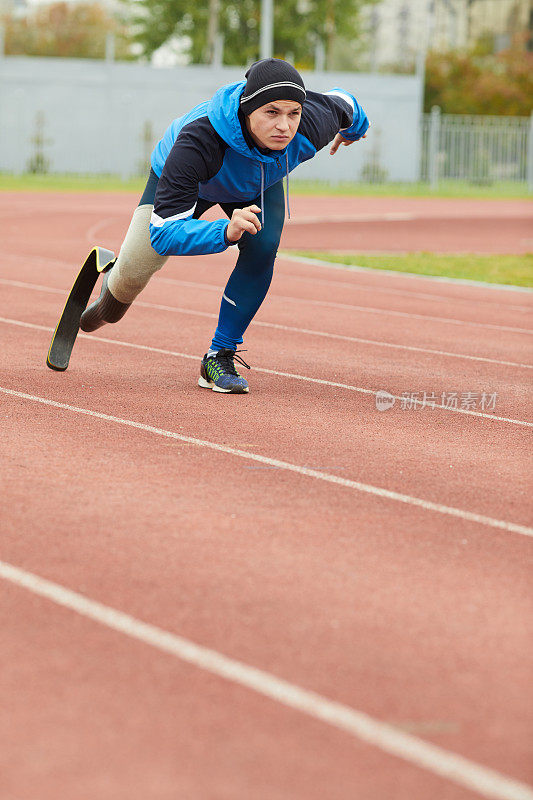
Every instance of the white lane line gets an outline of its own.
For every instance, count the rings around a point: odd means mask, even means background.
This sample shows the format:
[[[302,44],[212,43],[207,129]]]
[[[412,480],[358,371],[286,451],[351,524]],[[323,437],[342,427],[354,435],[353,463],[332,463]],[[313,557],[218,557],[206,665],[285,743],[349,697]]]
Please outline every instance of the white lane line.
[[[425,320],[438,321],[461,325],[465,325],[479,327],[494,328],[501,330],[533,334],[533,330],[496,325],[465,320],[461,320],[423,315],[406,312],[369,307],[323,300],[319,300],[283,295],[272,292],[269,297],[287,302],[298,303],[311,306],[318,306],[345,310],[406,317]],[[218,293],[222,291],[222,287],[188,281],[159,277],[159,281],[214,291]],[[335,285],[329,282],[330,286]]]
[[[473,327],[494,330],[524,334],[533,335],[533,330],[501,325],[433,316],[395,310],[390,310],[340,303],[331,301],[311,300],[305,300],[305,305],[319,306],[333,308],[377,315],[390,316],[449,324],[468,327]],[[288,296],[283,296],[284,301],[301,303],[301,299]]]
[[[338,340],[370,345],[423,353],[470,360],[529,369],[533,369],[533,365],[517,362],[513,362],[463,354],[452,353],[452,352],[414,346],[402,345],[386,342],[342,335],[291,326],[265,322],[254,320],[254,325],[280,330],[305,334]],[[217,315],[213,314],[212,317],[218,319]],[[161,307],[165,310],[171,310],[167,308]],[[187,313],[184,309],[183,313]]]
[[[492,330],[523,334],[533,335],[533,330],[508,326],[447,318],[413,313],[394,310],[389,310],[370,307],[337,303],[328,301],[310,300],[306,300],[305,303],[311,305],[319,305],[377,315],[398,317],[406,319],[411,319],[423,321],[437,322],[459,326],[480,328]],[[297,298],[284,297],[285,300],[290,300],[294,302],[302,302]]]
[[[454,278],[439,276],[422,275],[413,273],[392,270],[378,269],[379,273],[386,275],[418,280],[444,283],[452,285],[461,285],[499,290],[519,292],[529,294],[533,294],[533,289],[514,285],[498,284],[467,279]],[[330,269],[368,273],[375,275],[377,271],[375,268],[356,265],[349,265],[338,262],[333,262],[322,259],[317,259],[293,254],[286,251],[280,251],[277,257],[294,262],[318,266]]]
[[[92,248],[97,233],[104,228],[109,226],[110,224],[114,224],[117,220],[121,220],[123,218],[116,216],[111,216],[101,219],[96,222],[90,227],[86,233],[86,241],[91,244]]]
[[[281,469],[355,490],[361,492],[421,508],[427,511],[434,512],[499,529],[528,536],[533,536],[533,528],[483,515],[364,483],[340,477],[332,474],[230,447],[213,442],[183,435],[142,423],[67,404],[0,386],[0,391],[7,395],[53,407],[81,414],[141,430],[156,435],[181,441],[190,444],[265,464]]]
[[[254,326],[262,327],[294,333],[299,333],[355,343],[422,353],[469,360],[527,369],[533,369],[533,365],[522,363],[456,353],[428,348],[424,348],[355,337],[266,322],[254,320]],[[218,319],[218,314],[135,300],[136,306],[213,319]],[[0,284],[58,294],[66,297],[68,290],[63,290],[30,283],[0,278]]]
[[[198,362],[199,356],[146,345],[109,338],[99,335],[91,335],[79,333],[78,338],[109,344],[191,360]],[[376,396],[378,391],[362,387],[291,373],[253,366],[254,371],[286,378],[298,380],[347,390],[359,393]],[[448,407],[437,403],[434,408],[448,412],[463,414],[529,427],[533,427],[533,422],[497,416],[492,414],[461,408]],[[0,317],[0,323],[12,325],[51,333],[54,328],[4,317]],[[388,393],[396,400],[401,401],[405,398]]]
[[[533,335],[533,330],[508,326],[449,318],[392,310],[348,304],[337,303],[328,301],[312,300],[296,298],[288,296],[274,295],[277,298],[292,302],[301,303],[308,305],[320,306],[355,311],[362,313],[423,321],[436,322],[458,326],[471,327],[529,335]],[[8,279],[2,279],[3,283]]]
[[[319,283],[324,284],[331,288],[346,288],[354,290],[359,293],[363,292],[393,294],[412,299],[426,299],[432,301],[452,303],[464,303],[489,306],[492,311],[500,309],[508,311],[515,311],[532,314],[533,306],[503,305],[496,299],[492,301],[469,297],[458,297],[446,295],[425,293],[414,290],[405,290],[388,287],[382,287],[358,283],[351,283],[344,281],[334,281],[314,276],[296,275],[292,273],[282,272],[281,277],[302,282],[315,284]],[[212,284],[201,283],[173,278],[163,277],[159,271],[154,277],[157,281],[194,288],[203,288],[214,291],[221,292],[223,287]],[[269,297],[283,298],[285,296],[269,292]],[[307,301],[305,297],[292,298],[293,300],[297,299],[304,303]]]
[[[38,284],[29,283],[12,279],[0,278],[0,284],[11,286],[18,288],[28,288],[34,290],[55,294],[62,294],[66,299],[69,289],[63,290]]]
[[[378,221],[413,221],[418,219],[431,220],[430,218],[409,212],[384,212],[380,213],[359,213],[351,215],[337,215],[325,218],[324,216],[305,216],[294,219],[287,223],[287,228],[294,228],[300,225],[332,224],[341,223],[341,224],[350,223]],[[453,217],[450,219],[462,219],[462,217]]]
[[[472,296],[462,297],[422,292],[415,289],[402,289],[343,281],[334,281],[327,279],[287,273],[282,273],[283,277],[303,282],[323,283],[329,286],[352,289],[357,291],[376,292],[399,295],[413,299],[419,298],[442,302],[457,303],[457,302],[480,305],[488,305],[492,310],[502,305],[498,298],[491,300],[476,298]],[[278,254],[278,260],[292,261],[297,263],[301,261],[315,265],[344,269],[346,271],[353,270],[356,275],[359,270],[379,277],[379,273],[422,278],[435,276],[424,276],[366,267],[356,267],[300,257]],[[41,256],[25,256],[9,253],[7,258],[25,263],[29,260],[42,262],[51,266],[68,269],[72,275],[73,264]],[[222,287],[216,287],[211,284],[203,284],[164,277],[159,272],[154,277],[160,281],[222,291]],[[505,304],[501,307],[505,310],[513,310],[525,313],[533,313],[533,306],[525,306],[510,304]],[[449,279],[443,278],[442,281],[464,283],[474,286],[479,285],[501,288],[497,285],[471,281],[461,281],[461,279]],[[507,289],[516,287],[502,286]],[[303,302],[306,298],[300,298]]]
[[[493,800],[533,800],[533,789],[527,785],[380,721],[363,712],[287,681],[272,674],[134,617],[4,561],[0,559],[0,577],[14,585],[92,620],[108,628],[177,658],[181,661],[264,696],[278,703],[338,729],[388,754]]]

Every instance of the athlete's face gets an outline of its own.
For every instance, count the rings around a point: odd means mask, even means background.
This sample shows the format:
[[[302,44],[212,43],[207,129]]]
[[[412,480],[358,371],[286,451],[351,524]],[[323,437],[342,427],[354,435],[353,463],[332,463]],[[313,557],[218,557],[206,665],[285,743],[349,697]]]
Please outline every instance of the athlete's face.
[[[281,150],[286,147],[296,134],[300,122],[302,110],[301,104],[293,101],[277,100],[259,108],[246,117],[247,127],[255,143],[260,147],[275,150]]]

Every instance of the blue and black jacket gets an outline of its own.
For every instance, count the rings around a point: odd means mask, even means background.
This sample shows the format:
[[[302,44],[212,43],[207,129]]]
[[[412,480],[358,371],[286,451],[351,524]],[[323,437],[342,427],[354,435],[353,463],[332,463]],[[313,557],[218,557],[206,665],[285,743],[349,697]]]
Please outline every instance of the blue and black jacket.
[[[224,251],[230,244],[226,238],[227,218],[209,222],[194,218],[199,199],[211,203],[249,203],[291,171],[299,164],[310,159],[341,131],[344,138],[355,141],[364,136],[369,124],[365,113],[352,95],[341,89],[334,89],[324,94],[308,91],[297,134],[283,150],[263,151],[257,148],[247,131],[242,113],[239,109],[241,96],[247,81],[240,81],[220,88],[210,101],[199,104],[187,114],[173,121],[153,151],[151,160],[152,168],[159,178],[150,225],[151,245],[161,255],[201,255]]]

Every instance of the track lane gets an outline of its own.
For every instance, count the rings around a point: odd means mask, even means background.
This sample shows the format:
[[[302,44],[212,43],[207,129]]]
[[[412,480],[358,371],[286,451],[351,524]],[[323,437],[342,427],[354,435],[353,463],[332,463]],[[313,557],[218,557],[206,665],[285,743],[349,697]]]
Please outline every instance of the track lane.
[[[215,651],[203,648],[189,641],[93,601],[77,593],[0,561],[0,570],[2,577],[38,595],[116,630],[214,674],[258,692],[282,704],[353,734],[358,738],[390,754],[404,759],[482,795],[500,800],[531,800],[533,792],[529,787],[422,741],[349,708],[341,706],[237,661],[228,659]]]
[[[358,508],[354,526],[354,503],[341,488],[307,486],[298,476],[281,476],[270,470],[251,470],[221,454],[205,453],[181,444],[162,445],[143,432],[125,434],[100,420],[86,419],[37,406],[22,431],[8,425],[19,453],[9,464],[12,523],[3,542],[10,560],[32,570],[59,580],[113,605],[186,635],[256,665],[386,719],[445,722],[429,738],[490,766],[514,765],[510,774],[525,775],[517,747],[510,754],[499,737],[508,737],[507,724],[526,746],[529,721],[523,699],[530,663],[517,653],[527,652],[528,576],[524,538],[484,532],[469,523],[456,524],[438,536],[417,509],[398,509],[392,522],[381,502]],[[36,503],[32,507],[24,502],[24,464],[32,464]],[[64,485],[69,479],[75,503],[64,506]],[[25,411],[16,400],[8,409],[19,418]],[[336,530],[335,537],[317,537],[316,530]],[[50,508],[60,508],[50,528]],[[227,503],[238,485],[238,502]],[[501,674],[514,675],[502,685]],[[112,481],[102,481],[102,474],[113,475]]]
[[[281,477],[272,469],[249,469],[171,446],[153,446],[127,435],[107,433],[100,427],[33,412],[24,431],[10,429],[6,452],[25,454],[10,467],[9,496],[20,499],[9,509],[15,526],[8,542],[11,554],[39,572],[45,541],[47,573],[107,596],[143,614],[148,596],[150,614],[156,625],[165,620],[176,630],[203,631],[206,641],[267,666],[366,709],[387,720],[524,780],[530,779],[527,745],[532,721],[523,699],[531,672],[526,625],[532,617],[523,537],[483,531],[468,523],[428,530],[427,517],[419,510],[402,508],[391,518],[381,502],[355,504],[339,488],[302,489],[301,478]],[[162,394],[162,422],[194,421],[199,430],[215,427],[220,407],[212,393],[198,393],[198,404],[188,382],[176,387],[186,374],[183,364],[169,366],[168,359],[116,357],[104,343],[83,341],[72,370],[60,377],[45,373],[41,343],[28,337],[12,357],[13,376],[24,373],[35,387],[61,377],[61,391],[95,403],[130,408],[150,420]],[[136,308],[111,335],[145,334],[200,350],[208,321]],[[317,347],[297,334],[258,329],[249,340],[264,364],[274,348],[285,360],[331,376],[333,347]],[[262,426],[235,426],[231,414],[225,422],[224,436],[249,437],[240,447],[286,436],[279,414],[289,406],[285,380],[254,378],[253,417],[258,418],[255,389],[281,401],[275,418],[262,418]],[[376,800],[406,786],[407,796],[460,797],[449,784],[425,786],[417,772],[411,784],[376,758],[368,787],[383,773]],[[303,408],[291,418],[314,434],[309,408],[328,416],[337,393],[327,396],[301,392]],[[46,503],[62,509],[60,487],[75,474],[76,506],[50,530]],[[40,490],[38,506],[25,507],[24,477],[27,457]],[[285,751],[278,756],[284,772],[289,751],[302,763],[309,752],[300,736],[293,751],[290,736]],[[25,295],[15,301],[21,316],[34,319],[36,304]],[[57,315],[57,302],[52,295],[38,299],[39,314]],[[335,367],[349,371],[354,354],[344,351]],[[484,493],[491,480],[482,469],[475,479]],[[356,760],[358,792],[364,791],[366,778]],[[66,455],[62,463],[49,462],[56,447]],[[124,500],[132,501],[133,517],[124,519]],[[472,428],[453,429],[468,443]],[[80,454],[89,449],[93,464],[80,463]],[[368,416],[366,406],[354,406],[355,415]],[[211,742],[209,729],[198,732],[201,741]],[[520,465],[508,460],[509,480]],[[260,763],[254,744],[246,757]],[[266,742],[280,734],[267,726]],[[512,685],[502,685],[501,675],[513,676]],[[48,459],[50,475],[42,475],[43,459]],[[411,373],[422,379],[423,363]],[[346,783],[339,796],[354,794]],[[512,387],[511,369],[502,378]],[[515,453],[515,439],[509,441],[508,453]],[[426,435],[417,421],[416,436]],[[199,532],[199,512],[206,525]],[[386,375],[384,360],[377,374]],[[112,473],[112,484],[101,480]]]
[[[302,287],[309,284],[320,285],[329,289],[349,289],[351,295],[358,298],[368,293],[377,294],[380,298],[387,295],[402,297],[408,300],[429,300],[436,304],[435,309],[436,313],[448,302],[452,308],[464,309],[469,305],[484,306],[492,311],[490,321],[502,310],[517,312],[524,319],[533,313],[533,291],[521,287],[489,285],[481,283],[450,280],[399,272],[366,268],[349,268],[340,264],[295,256],[288,258],[284,252],[280,252],[277,257],[275,275],[288,282],[295,282],[294,295],[298,295]],[[212,254],[209,258],[183,257],[169,260],[157,278],[172,281],[167,275],[172,274],[178,279],[189,281],[196,279],[217,286],[222,285],[222,278],[233,266],[231,253]],[[63,252],[53,257],[49,255],[24,253],[24,246],[19,242],[15,252],[9,250],[4,253],[5,263],[12,264],[15,269],[30,262],[47,274],[52,270],[68,270],[68,275],[72,276],[80,259],[84,259],[86,252],[78,248],[71,253],[70,260],[65,260],[67,253]],[[112,242],[106,242],[107,246],[118,251],[120,239]],[[89,238],[88,247],[94,245],[95,238]],[[510,317],[510,322],[515,322],[517,317]]]
[[[305,263],[306,271],[302,275],[285,274],[282,265],[295,263],[285,261],[281,255],[277,260],[273,286],[269,290],[268,301],[273,301],[324,305],[332,310],[345,308],[361,314],[388,315],[392,317],[411,317],[422,321],[479,327],[533,333],[533,299],[529,305],[527,293],[521,306],[511,302],[505,290],[491,290],[495,296],[490,300],[477,301],[476,295],[447,297],[429,294],[425,292],[392,291],[387,295],[388,274],[381,273],[381,285],[375,282],[370,286],[357,282],[358,274],[345,269],[345,280],[336,280],[323,277],[329,271],[322,267],[322,277],[316,274],[316,266]],[[232,267],[231,256],[224,252],[215,264],[215,258],[188,257],[171,258],[160,273],[155,275],[151,283],[172,283],[181,279],[183,283],[175,283],[177,287],[192,288],[221,293],[225,279]],[[21,276],[27,271],[33,278],[35,269],[41,267],[44,274],[67,271],[70,281],[76,273],[76,262],[84,260],[81,254],[72,264],[62,259],[6,253],[3,263],[12,266]],[[324,297],[324,285],[328,291]],[[380,289],[384,294],[375,294]]]
[[[398,252],[410,252],[415,241],[417,250],[430,252],[453,253],[457,251],[458,243],[461,251],[485,254],[501,253],[526,254],[531,246],[531,215],[507,218],[500,228],[501,219],[484,216],[463,218],[441,216],[430,221],[421,218],[398,220],[393,219],[338,221],[333,219],[303,223],[296,220],[286,225],[283,236],[283,247],[303,250],[307,249],[325,252],[351,252],[390,250]],[[450,238],[450,228],[453,224],[455,236]]]
[[[449,413],[454,413],[516,425],[528,428],[533,427],[533,422],[507,417],[499,416],[487,407],[485,411],[477,411],[468,407],[468,403],[462,400],[455,405],[440,399],[431,405],[420,398],[414,401],[413,410],[426,407]],[[291,380],[317,384],[375,397],[377,405],[381,391],[330,380],[294,373],[284,372],[254,365],[254,371]],[[128,348],[146,353],[154,353],[188,361],[198,362],[198,355],[139,343],[106,337],[100,332],[95,340],[91,334],[78,333],[78,340],[87,338],[102,344]],[[51,336],[54,331],[53,327],[0,316],[0,324],[46,332]],[[400,407],[407,406],[404,396],[390,395],[389,399],[399,402]],[[485,407],[480,403],[480,407]]]
[[[374,344],[369,340],[347,341],[323,335],[311,328],[309,334],[303,334],[305,344],[303,348],[301,330],[295,326],[273,327],[259,319],[247,332],[247,342],[260,364],[273,360],[271,342],[278,357],[273,367],[278,366],[280,354],[290,371],[345,382],[362,383],[375,390],[379,388],[400,396],[403,392],[434,392],[437,398],[452,391],[477,393],[477,402],[481,403],[481,393],[497,394],[497,415],[530,419],[528,370],[523,371],[519,362],[514,366],[505,363],[461,358],[455,346],[456,357],[440,352],[422,352]],[[139,326],[151,336],[154,313],[161,328],[161,337],[151,341],[156,347],[163,341],[181,349],[186,336],[194,336],[191,352],[204,353],[216,315],[215,311],[197,311],[169,304],[168,288],[163,303],[153,303],[152,298],[159,299],[160,295],[149,294],[150,301],[138,301],[118,327],[108,326],[106,332],[112,337],[125,338],[125,332],[131,330],[136,337],[142,336]],[[15,281],[15,286],[5,283],[6,315],[11,317],[14,308],[22,309],[19,319],[32,322],[35,318],[24,299],[28,292],[35,295],[48,311],[48,324],[55,326],[65,289],[45,287],[34,289],[29,285]],[[525,348],[524,357],[529,358],[529,348]],[[267,313],[260,311],[260,317]]]
[[[292,325],[263,321],[259,315],[254,321],[254,327],[261,327],[293,334],[318,337],[343,342],[348,342],[359,345],[396,350],[412,353],[428,355],[435,357],[455,358],[514,367],[521,369],[533,369],[533,365],[529,363],[514,362],[503,359],[439,349],[439,343],[435,348],[421,347],[417,345],[403,344],[374,338],[345,335],[329,331],[323,331],[311,328],[300,328]],[[218,315],[213,307],[212,312],[161,303],[157,303],[136,299],[135,308],[151,308],[155,310],[178,314],[208,318],[216,320]],[[30,291],[38,291],[64,296],[68,294],[69,288],[56,288],[46,285],[0,277],[0,284]],[[525,357],[529,358],[530,347],[526,345],[525,350]]]
[[[356,290],[360,293],[370,292],[400,296],[410,299],[430,300],[440,304],[452,301],[460,306],[475,299],[476,304],[486,306],[496,313],[502,308],[530,315],[533,310],[533,291],[524,287],[493,285],[480,282],[465,281],[354,266],[350,267],[330,261],[288,254],[284,251],[278,251],[276,262],[276,273],[301,284],[306,282]],[[232,262],[227,253],[213,255],[210,259],[184,257],[168,262],[160,276],[177,266],[179,272],[184,271],[183,279],[199,276],[204,280],[212,280],[215,286],[222,269],[231,268]],[[30,261],[41,267],[67,269],[71,275],[75,265],[71,262],[41,254],[37,255],[22,254],[20,246],[16,252],[5,252],[4,257],[9,263],[24,264]],[[97,240],[93,237],[88,238],[89,246]],[[431,291],[437,283],[438,293]],[[121,244],[116,242],[112,245],[116,248]],[[348,277],[343,281],[343,273]],[[186,274],[192,267],[192,273]],[[289,269],[294,264],[294,271]]]
[[[341,476],[435,502],[500,519],[509,519],[504,509],[513,508],[512,522],[529,525],[526,464],[530,462],[528,438],[523,430],[511,430],[495,421],[462,417],[434,409],[405,411],[395,408],[383,414],[376,411],[374,398],[352,397],[349,407],[342,403],[331,403],[337,392],[325,387],[305,385],[300,389],[298,405],[286,390],[284,379],[258,375],[254,392],[246,398],[232,397],[225,408],[225,421],[237,443],[249,441],[249,426],[256,416],[260,418],[264,392],[276,400],[277,418],[254,432],[255,451],[271,458],[294,462],[294,453],[305,454],[305,460],[296,459],[297,463],[321,470],[329,463],[341,469]],[[125,381],[136,389],[129,403],[130,413],[154,426],[168,429],[176,403],[185,404],[188,410],[186,434],[225,443],[225,429],[220,431],[218,424],[221,397],[196,387],[196,368],[192,363],[185,366],[189,377],[184,381],[175,379],[167,358],[162,354],[145,355],[124,349],[106,352],[106,346],[100,346],[95,357],[92,343],[84,338],[87,348],[77,363],[79,373],[56,374],[47,370],[34,378],[29,392],[79,406],[78,380],[93,387],[92,395],[112,393],[106,412],[121,417],[122,402],[120,396]],[[26,342],[24,357],[31,359],[37,369],[47,346],[43,335],[28,329],[9,328],[5,335],[5,346],[16,374],[18,342]],[[146,415],[144,392],[151,392],[150,386],[157,386],[158,405]],[[485,491],[486,483],[502,485],[498,493]],[[143,361],[150,370],[142,376],[134,375]],[[405,449],[406,435],[411,443],[407,459]],[[10,384],[24,392],[29,388]],[[424,469],[429,455],[431,468]],[[98,361],[98,354],[105,356],[105,362]],[[464,435],[468,433],[468,444],[464,444]]]
[[[312,233],[317,232],[316,246],[352,250],[361,246],[365,249],[406,251],[414,249],[450,252],[486,252],[525,253],[530,249],[531,205],[527,200],[475,200],[415,198],[314,197],[296,197],[292,199],[293,219],[287,222],[283,239],[292,246],[308,246]],[[83,235],[103,219],[111,218],[108,228],[99,227],[99,233],[111,237],[117,228],[123,236],[139,197],[132,193],[35,193],[2,192],[0,203],[6,211],[6,231],[15,237],[20,216],[28,216],[38,207],[42,223],[55,222],[66,211],[69,216],[69,230]],[[209,211],[205,218],[222,217],[220,209]],[[334,224],[337,218],[352,220],[339,225]],[[394,219],[399,213],[405,215],[404,220]],[[317,217],[324,227],[320,231]]]
[[[531,336],[521,331],[528,330],[528,315],[519,317],[518,321],[513,310],[499,320],[497,327],[491,328],[491,310],[481,306],[481,312],[468,312],[462,306],[460,310],[438,308],[438,318],[426,313],[427,301],[418,301],[416,306],[411,305],[412,313],[400,311],[395,305],[398,301],[408,303],[406,299],[393,297],[390,310],[391,298],[379,298],[380,306],[373,305],[367,310],[359,304],[357,297],[347,298],[345,289],[328,288],[328,299],[324,300],[323,286],[309,286],[292,300],[283,300],[288,290],[283,290],[284,278],[276,275],[269,295],[254,324],[265,322],[293,326],[295,313],[301,321],[300,327],[366,339],[374,339],[393,343],[398,341],[398,328],[401,328],[401,344],[443,351],[453,351],[460,334],[463,342],[462,352],[508,361],[508,350],[519,353],[519,361],[531,363],[532,344]],[[172,288],[171,295],[179,300],[175,305],[189,307],[193,310],[218,314],[219,294],[215,289],[184,285]],[[169,302],[169,279],[183,273],[189,278],[197,276],[179,264],[182,259],[171,259],[160,274],[155,276],[137,302]],[[73,278],[65,268],[58,270],[45,268],[39,271],[47,280],[38,282],[69,290]],[[36,264],[13,264],[17,279],[34,281]],[[314,305],[308,301],[338,303],[332,307]],[[4,277],[14,277],[10,269],[1,271]],[[416,316],[415,307],[424,312]]]
[[[2,688],[6,698],[4,707],[12,721],[0,758],[3,791],[7,798],[53,800],[63,797],[97,797],[101,800],[129,800],[140,797],[150,800],[174,800],[178,795],[189,800],[217,797],[248,800],[251,788],[259,800],[283,800],[288,796],[316,799],[326,796],[340,800],[361,790],[368,799],[392,794],[395,780],[402,783],[405,799],[421,785],[420,769],[404,763],[323,724],[109,630],[2,582],[3,610],[2,640],[9,667],[3,671]],[[428,774],[421,779],[428,792],[451,800],[469,800],[480,796]],[[392,760],[393,767],[381,767]]]
[[[283,273],[300,282],[310,280],[327,285],[331,283],[349,288],[356,286],[364,290],[371,290],[384,294],[401,295],[412,298],[429,299],[439,302],[447,302],[452,299],[459,304],[473,302],[490,307],[496,312],[500,307],[525,313],[531,313],[533,305],[533,289],[519,286],[496,284],[465,279],[458,279],[353,265],[349,266],[331,261],[327,256],[320,259],[300,256],[280,250],[277,261],[282,265]],[[293,265],[295,269],[289,272],[289,265]],[[349,281],[344,281],[343,276],[348,276]]]
[[[322,294],[322,299],[306,297],[301,285],[296,283],[297,276],[282,274],[282,282],[278,278],[278,271],[276,283],[283,283],[282,291],[286,292],[290,285],[294,283],[291,294],[269,293],[269,298],[278,301],[306,303],[332,308],[350,308],[355,312],[363,308],[365,313],[390,313],[395,316],[412,314],[421,316],[421,310],[425,319],[449,321],[457,324],[469,322],[468,318],[450,315],[461,314],[464,308],[460,303],[464,302],[470,305],[471,300],[463,298],[454,298],[452,302],[433,294],[384,290],[385,294],[392,295],[392,301],[387,302],[387,306],[376,306],[376,295],[380,287],[375,286],[370,289],[353,284],[343,282],[339,285],[323,279],[328,291],[326,297]],[[533,331],[533,307],[510,305],[502,309],[495,303],[480,301],[477,305],[489,313],[473,321],[475,327],[486,324],[492,328],[506,326],[513,330]],[[158,282],[222,293],[224,286],[220,283],[165,277],[165,273],[160,273],[156,276]],[[371,295],[369,305],[363,305],[367,293]],[[347,296],[346,287],[352,290],[353,297]],[[450,308],[443,310],[443,303],[449,304]],[[308,278],[308,282],[316,283],[316,279]],[[501,319],[495,323],[496,312]],[[504,320],[503,316],[505,312],[509,313]],[[524,318],[517,317],[517,312]]]

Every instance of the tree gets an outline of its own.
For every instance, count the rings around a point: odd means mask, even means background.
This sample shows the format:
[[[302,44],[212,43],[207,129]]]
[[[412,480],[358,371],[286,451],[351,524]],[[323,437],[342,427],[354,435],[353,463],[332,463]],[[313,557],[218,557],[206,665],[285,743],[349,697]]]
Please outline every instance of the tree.
[[[124,0],[129,8],[136,31],[136,40],[142,47],[144,54],[149,57],[156,50],[174,37],[188,37],[188,56],[194,64],[208,61],[212,52],[214,32],[220,31],[224,39],[224,64],[241,66],[259,58],[260,20],[260,0],[202,0],[192,3],[188,0]],[[346,42],[357,39],[359,32],[359,12],[361,7],[376,0],[282,0],[277,0],[274,9],[274,56],[289,58],[301,69],[314,67],[316,43],[321,42],[325,47],[327,68],[336,68],[336,47],[339,40],[344,43],[344,61],[346,61]],[[218,8],[218,20],[212,19],[215,8]],[[338,37],[338,31],[342,31],[342,37]]]
[[[73,4],[62,2],[38,8],[24,17],[9,15],[3,17],[5,32],[5,51],[7,55],[47,56],[87,58],[104,58],[106,49],[106,39],[109,33],[115,36],[115,54],[117,58],[130,58],[130,41],[123,26],[97,3],[86,4],[82,3]]]
[[[511,48],[496,55],[480,55],[454,52],[448,53],[430,53],[427,60],[424,105],[426,112],[437,104],[444,113],[502,115],[529,115],[533,110],[533,53],[522,50],[516,42]]]

